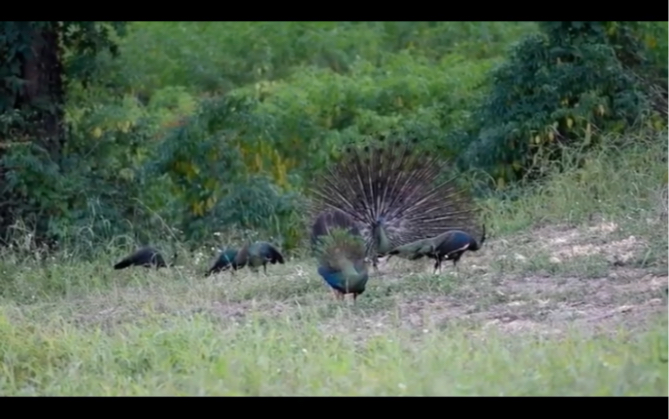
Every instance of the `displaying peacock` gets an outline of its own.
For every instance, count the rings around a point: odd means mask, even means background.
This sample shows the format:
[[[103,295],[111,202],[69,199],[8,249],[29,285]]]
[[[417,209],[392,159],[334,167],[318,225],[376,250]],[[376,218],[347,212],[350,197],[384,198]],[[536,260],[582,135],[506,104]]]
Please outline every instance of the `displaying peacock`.
[[[343,229],[356,236],[361,236],[360,230],[352,218],[346,214],[338,210],[333,210],[319,213],[312,226],[311,241],[312,250],[317,257],[318,252],[319,238],[327,235],[334,229],[338,228]]]
[[[483,225],[481,239],[478,241],[468,233],[460,230],[451,230],[432,238],[421,240],[403,245],[396,248],[389,252],[389,258],[395,255],[411,260],[416,260],[423,257],[427,257],[435,260],[435,273],[441,270],[441,263],[445,260],[452,260],[454,268],[465,251],[476,251],[480,249],[485,240],[485,225]]]
[[[260,241],[252,244],[248,244],[242,247],[237,253],[234,259],[233,263],[237,265],[236,270],[247,265],[254,271],[262,265],[266,275],[266,267],[267,263],[276,264],[277,262],[284,265],[284,257],[271,243]]]
[[[343,299],[346,294],[353,294],[354,303],[360,294],[364,293],[368,277],[368,259],[366,255],[365,243],[354,221],[344,213],[335,210],[321,213],[316,219],[312,227],[311,240],[315,244],[318,263],[318,273],[332,289],[337,299]]]
[[[238,251],[237,249],[233,249],[229,248],[219,253],[219,254],[205,275],[207,277],[214,273],[225,271],[231,268],[235,270],[239,269],[235,261]]]
[[[476,222],[476,212],[471,197],[456,184],[454,177],[442,179],[443,164],[437,156],[420,152],[415,148],[417,140],[406,141],[381,139],[362,146],[349,146],[344,149],[342,157],[329,167],[323,175],[316,178],[311,188],[312,198],[312,211],[318,212],[335,209],[344,212],[358,224],[365,240],[367,255],[371,257],[373,265],[377,269],[377,257],[384,255],[399,246],[438,236],[446,231],[455,229],[469,231]]]
[[[132,266],[155,267],[156,269],[167,266],[161,253],[155,248],[150,246],[146,246],[139,249],[119,262],[115,264],[113,268],[117,270],[126,268]],[[173,264],[177,257],[177,252],[175,251],[172,262]]]

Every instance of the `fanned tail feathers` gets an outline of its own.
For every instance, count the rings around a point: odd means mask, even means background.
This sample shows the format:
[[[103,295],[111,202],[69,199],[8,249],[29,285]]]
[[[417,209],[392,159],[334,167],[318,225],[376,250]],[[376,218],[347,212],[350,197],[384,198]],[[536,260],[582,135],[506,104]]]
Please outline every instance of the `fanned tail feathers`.
[[[383,140],[360,147],[350,146],[345,149],[342,157],[328,169],[326,173],[317,179],[311,189],[313,197],[312,211],[337,210],[342,211],[358,223],[366,243],[367,253],[378,250],[373,238],[373,228],[380,219],[392,247],[435,236],[452,229],[470,229],[475,218],[472,198],[457,186],[454,178],[439,180],[443,167],[437,156],[421,153],[411,147],[417,142]]]
[[[335,270],[341,269],[340,263],[344,259],[354,263],[364,261],[366,257],[366,250],[364,242],[360,236],[356,236],[351,234],[346,230],[339,228],[333,228],[328,235],[321,237],[317,252],[317,257],[320,265]]]
[[[313,224],[312,228],[311,237],[312,249],[316,250],[316,246],[318,246],[319,238],[330,234],[330,232],[337,228],[345,230],[355,236],[361,236],[360,230],[358,226],[352,218],[346,214],[338,210],[334,210],[330,211],[326,211],[319,214]]]

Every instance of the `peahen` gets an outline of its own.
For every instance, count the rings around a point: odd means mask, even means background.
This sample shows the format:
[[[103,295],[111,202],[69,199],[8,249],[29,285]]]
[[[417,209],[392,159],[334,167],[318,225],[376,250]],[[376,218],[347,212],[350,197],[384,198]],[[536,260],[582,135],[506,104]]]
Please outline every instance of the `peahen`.
[[[126,268],[131,266],[156,267],[156,269],[167,266],[161,253],[156,249],[150,246],[146,246],[139,249],[119,262],[115,264],[113,268],[117,270]],[[173,264],[177,257],[177,252],[175,251],[173,258]]]
[[[366,255],[365,243],[354,221],[344,213],[335,210],[321,213],[316,219],[312,227],[311,242],[315,243],[319,274],[333,290],[336,299],[343,299],[346,294],[353,294],[354,303],[360,293],[364,292],[368,277],[368,259]]]
[[[377,270],[377,257],[384,255],[399,246],[437,236],[447,230],[470,230],[476,221],[476,211],[471,198],[465,191],[457,186],[454,178],[441,179],[443,165],[435,153],[431,154],[420,152],[415,148],[417,141],[381,140],[360,147],[350,146],[345,149],[341,158],[329,167],[325,174],[316,178],[311,188],[313,212],[335,209],[344,212],[358,224],[366,244],[366,254],[371,257],[373,265]]]
[[[237,253],[233,262],[237,267],[238,269],[247,265],[254,270],[255,270],[262,265],[265,273],[267,273],[266,268],[267,263],[275,264],[277,263],[284,264],[284,258],[277,248],[268,242],[260,241],[252,244],[248,244],[242,247]]]
[[[216,273],[230,269],[237,270],[238,268],[237,264],[235,263],[235,259],[238,252],[238,249],[226,249],[219,254],[214,262],[208,271],[206,272],[205,277],[207,277],[214,273]]]
[[[441,270],[441,263],[445,260],[452,260],[454,268],[465,251],[476,251],[480,249],[485,240],[485,225],[483,225],[481,239],[478,241],[468,233],[460,230],[451,230],[432,238],[416,241],[396,248],[389,252],[389,258],[395,255],[411,260],[416,260],[423,257],[427,257],[435,260],[435,273]]]

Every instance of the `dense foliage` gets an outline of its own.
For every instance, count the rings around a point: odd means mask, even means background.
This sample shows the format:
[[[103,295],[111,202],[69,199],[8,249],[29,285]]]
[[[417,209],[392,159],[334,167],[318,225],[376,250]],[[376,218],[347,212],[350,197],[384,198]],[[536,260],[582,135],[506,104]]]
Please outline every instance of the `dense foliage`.
[[[288,250],[296,248],[304,236],[303,183],[337,153],[338,144],[377,132],[398,131],[420,137],[425,148],[457,161],[469,180],[483,191],[471,168],[495,180],[492,190],[526,175],[538,175],[545,160],[559,157],[560,145],[587,146],[601,140],[603,131],[623,132],[636,125],[657,127],[666,123],[667,23],[569,22],[516,23],[512,22],[158,22],[129,24],[125,35],[105,24],[89,22],[51,22],[49,28],[60,36],[66,83],[65,120],[69,129],[58,162],[33,147],[4,147],[0,165],[6,172],[4,190],[21,190],[21,201],[33,205],[31,212],[17,203],[15,221],[48,220],[43,229],[63,243],[94,248],[122,237],[142,242],[179,238],[195,245],[220,243],[213,233],[224,232],[227,241],[261,235]],[[35,31],[42,22],[6,22],[4,29],[5,80],[19,80],[21,71],[11,53],[22,41],[11,32],[16,25]],[[2,92],[2,122],[25,112],[6,99],[15,93],[8,87]],[[2,146],[21,136],[3,130]]]

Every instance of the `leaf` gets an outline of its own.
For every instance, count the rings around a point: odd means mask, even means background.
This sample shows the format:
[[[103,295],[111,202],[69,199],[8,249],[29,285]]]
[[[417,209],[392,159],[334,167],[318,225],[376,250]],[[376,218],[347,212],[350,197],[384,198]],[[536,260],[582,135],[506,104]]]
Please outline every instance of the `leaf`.
[[[102,135],[102,129],[99,127],[97,127],[93,129],[91,133],[92,134],[94,138],[99,139]]]

